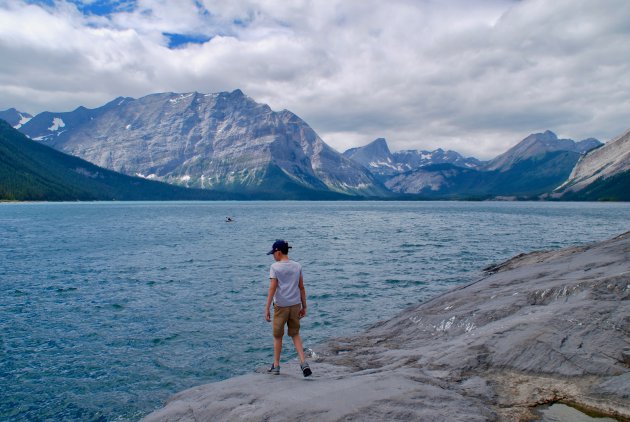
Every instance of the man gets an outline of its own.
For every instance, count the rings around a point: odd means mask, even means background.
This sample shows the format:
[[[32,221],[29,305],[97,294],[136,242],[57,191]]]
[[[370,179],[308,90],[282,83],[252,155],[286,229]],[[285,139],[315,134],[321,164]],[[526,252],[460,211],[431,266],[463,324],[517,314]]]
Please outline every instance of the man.
[[[268,255],[272,254],[276,262],[270,266],[270,283],[265,312],[266,321],[271,322],[270,307],[273,298],[274,305],[273,326],[274,350],[274,362],[268,372],[274,375],[279,375],[280,367],[280,358],[284,333],[284,326],[288,325],[288,334],[293,340],[295,348],[300,360],[300,365],[305,378],[312,374],[311,369],[305,359],[301,337],[299,336],[300,320],[307,314],[306,294],[302,274],[302,266],[297,262],[289,259],[288,252],[291,247],[283,240],[277,240]]]

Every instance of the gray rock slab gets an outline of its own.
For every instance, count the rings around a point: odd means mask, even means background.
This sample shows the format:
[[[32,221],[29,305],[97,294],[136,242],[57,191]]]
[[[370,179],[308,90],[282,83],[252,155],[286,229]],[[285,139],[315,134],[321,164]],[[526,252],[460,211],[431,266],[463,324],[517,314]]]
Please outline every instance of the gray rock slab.
[[[171,398],[165,407],[147,416],[144,421],[266,420],[274,421],[303,420],[333,421],[368,420],[520,420],[537,417],[533,406],[561,401],[622,419],[630,417],[630,368],[624,355],[630,345],[630,236],[630,232],[610,240],[580,247],[521,255],[492,268],[476,282],[456,289],[403,312],[390,320],[380,322],[357,336],[333,339],[315,348],[318,359],[311,364],[315,375],[304,380],[296,362],[283,365],[281,376],[255,373],[187,390]]]

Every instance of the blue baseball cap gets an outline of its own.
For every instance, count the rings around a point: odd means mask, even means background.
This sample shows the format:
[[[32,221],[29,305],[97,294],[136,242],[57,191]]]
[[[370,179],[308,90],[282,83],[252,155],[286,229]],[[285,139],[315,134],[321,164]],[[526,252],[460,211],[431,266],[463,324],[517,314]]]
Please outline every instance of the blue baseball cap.
[[[285,254],[288,253],[288,249],[292,248],[291,247],[285,240],[277,240],[273,243],[271,251],[270,251],[266,254],[268,255],[272,254],[277,251],[281,251]]]

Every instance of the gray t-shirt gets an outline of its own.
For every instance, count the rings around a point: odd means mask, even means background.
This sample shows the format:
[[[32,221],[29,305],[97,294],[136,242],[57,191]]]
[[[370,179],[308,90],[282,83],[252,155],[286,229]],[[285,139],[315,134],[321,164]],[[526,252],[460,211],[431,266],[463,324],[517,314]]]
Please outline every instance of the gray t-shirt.
[[[290,260],[288,261],[278,261],[272,264],[270,268],[270,278],[276,278],[278,281],[278,286],[275,293],[274,301],[277,306],[284,307],[300,304],[301,300],[299,286],[299,280],[302,273],[302,267],[298,262]]]

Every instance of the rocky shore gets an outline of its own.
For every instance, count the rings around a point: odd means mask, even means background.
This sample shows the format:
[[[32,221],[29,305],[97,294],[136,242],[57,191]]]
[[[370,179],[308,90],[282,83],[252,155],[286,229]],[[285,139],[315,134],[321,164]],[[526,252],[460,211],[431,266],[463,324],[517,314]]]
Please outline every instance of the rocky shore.
[[[415,420],[493,421],[540,420],[536,407],[541,404],[561,402],[622,420],[630,420],[630,231],[613,239],[580,247],[520,255],[486,270],[484,276],[476,282],[456,289],[408,310],[353,337],[334,339],[318,347],[312,360],[313,377],[303,379],[296,362],[283,364],[281,376],[254,373],[190,389],[172,397],[165,407],[147,416],[144,421],[195,421],[240,420],[292,421]]]

